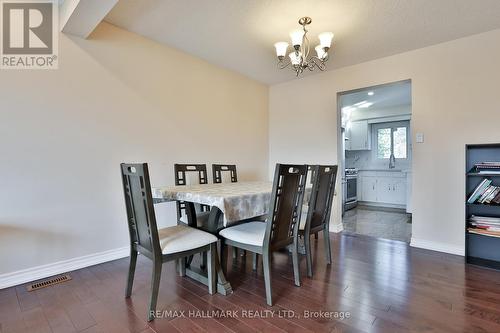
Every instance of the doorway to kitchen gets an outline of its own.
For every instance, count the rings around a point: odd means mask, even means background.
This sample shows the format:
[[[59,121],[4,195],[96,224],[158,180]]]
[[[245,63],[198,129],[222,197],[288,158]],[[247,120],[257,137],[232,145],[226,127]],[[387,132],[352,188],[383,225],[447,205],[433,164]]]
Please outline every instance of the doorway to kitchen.
[[[411,139],[411,80],[397,82],[344,92],[338,94],[339,123],[341,162],[340,172],[342,176],[342,216],[343,228],[345,232],[401,241],[410,243],[411,233],[412,144]]]

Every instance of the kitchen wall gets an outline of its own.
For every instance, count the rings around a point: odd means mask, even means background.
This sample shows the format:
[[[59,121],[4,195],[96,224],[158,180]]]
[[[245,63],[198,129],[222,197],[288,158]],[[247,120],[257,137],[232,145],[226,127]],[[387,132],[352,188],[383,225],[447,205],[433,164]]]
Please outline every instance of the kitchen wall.
[[[464,254],[464,199],[465,143],[500,142],[498,90],[500,74],[500,29],[488,32],[420,49],[275,85],[270,88],[270,145],[269,166],[277,162],[320,163],[338,163],[339,154],[337,148],[339,136],[337,132],[337,93],[349,90],[408,79],[412,79],[412,138],[417,133],[424,133],[424,143],[415,143],[413,147],[413,216],[412,245],[446,252]],[[332,218],[332,231],[341,229],[340,195],[337,195]]]
[[[346,162],[346,168],[356,168],[360,170],[367,170],[388,169],[389,163],[389,159],[380,159],[376,158],[374,148],[372,150],[368,150],[346,151],[345,164]],[[399,159],[396,160],[395,169],[405,171],[411,171],[411,149],[409,149],[408,154],[408,159],[403,160]]]
[[[239,180],[267,179],[268,157],[268,87],[245,77],[110,25],[102,23],[88,41],[60,34],[60,65],[58,70],[19,71],[15,70],[2,71],[0,75],[1,116],[0,127],[0,151],[2,158],[0,172],[0,288],[8,282],[19,282],[19,270],[27,278],[36,278],[39,272],[52,272],[62,267],[74,268],[75,258],[80,265],[92,264],[96,259],[111,259],[118,255],[127,255],[128,233],[119,166],[120,162],[149,162],[152,185],[173,185],[173,166],[174,162],[223,163],[237,163]],[[157,208],[159,226],[176,224],[173,204],[163,204]],[[55,263],[34,272],[33,267]]]
[[[377,117],[377,123],[370,124],[371,150],[345,150],[345,164],[347,168],[356,168],[362,170],[388,169],[390,160],[377,158],[377,132],[374,126],[394,126],[395,122],[384,122],[382,118]],[[413,144],[411,140],[411,126],[410,121],[406,120],[407,121],[399,121],[395,123],[407,126],[410,130],[407,134],[407,159],[396,159],[395,168],[405,171],[409,171],[411,169],[412,155],[412,150]],[[361,118],[358,120],[370,119],[374,119],[372,118]]]

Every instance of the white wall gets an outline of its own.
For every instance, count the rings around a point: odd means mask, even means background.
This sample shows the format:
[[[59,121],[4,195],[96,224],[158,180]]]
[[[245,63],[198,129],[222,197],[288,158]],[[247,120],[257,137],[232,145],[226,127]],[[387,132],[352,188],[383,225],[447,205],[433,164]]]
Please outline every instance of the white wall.
[[[20,71],[13,70],[0,72],[0,157],[0,281],[3,274],[122,247],[128,246],[128,234],[119,167],[120,162],[149,162],[152,185],[173,185],[173,164],[187,162],[231,162],[237,164],[240,179],[246,180],[267,178],[268,159],[268,87],[237,74],[211,65],[201,60],[104,23],[100,25],[89,40],[60,36],[60,65],[58,70]],[[157,209],[159,225],[175,224],[174,211],[166,205]]]
[[[413,245],[449,252],[463,254],[464,248],[464,188],[465,156],[464,147],[465,143],[500,142],[498,89],[500,78],[500,29],[481,34],[312,76],[270,87],[270,166],[277,162],[290,162],[337,163],[336,105],[338,92],[408,79],[412,79],[412,134],[422,132],[425,136],[425,142],[413,145]],[[336,224],[340,224],[340,210],[336,209],[333,218]],[[337,209],[340,200],[337,195]]]

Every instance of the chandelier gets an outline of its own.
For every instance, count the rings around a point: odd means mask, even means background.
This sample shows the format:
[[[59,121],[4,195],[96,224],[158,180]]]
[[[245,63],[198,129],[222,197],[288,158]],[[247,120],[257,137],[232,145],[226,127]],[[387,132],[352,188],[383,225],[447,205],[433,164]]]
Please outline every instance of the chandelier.
[[[310,17],[301,17],[298,22],[303,28],[295,30],[290,33],[293,49],[288,55],[289,59],[286,59],[286,56],[289,44],[286,42],[278,42],[274,44],[278,60],[278,68],[282,69],[286,69],[289,65],[298,77],[305,69],[312,71],[317,68],[323,72],[326,68],[326,62],[328,59],[328,52],[330,48],[334,34],[330,32],[323,32],[318,35],[320,44],[315,47],[316,55],[311,55],[309,58],[310,50],[309,41],[306,28],[312,21]]]

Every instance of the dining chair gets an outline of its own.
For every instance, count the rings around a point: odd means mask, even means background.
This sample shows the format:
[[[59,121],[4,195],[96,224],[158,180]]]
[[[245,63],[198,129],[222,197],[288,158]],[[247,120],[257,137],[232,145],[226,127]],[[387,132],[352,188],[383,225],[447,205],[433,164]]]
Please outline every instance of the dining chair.
[[[302,212],[301,220],[299,226],[299,236],[304,238],[304,242],[307,266],[307,273],[308,277],[312,277],[313,273],[312,268],[312,258],[310,236],[322,231],[324,237],[326,258],[327,264],[331,264],[331,248],[329,234],[329,224],[333,199],[334,194],[338,167],[337,165],[316,165],[311,167],[312,171],[312,186],[308,208],[306,212]]]
[[[223,173],[229,173],[231,183],[235,183],[238,181],[237,178],[237,174],[236,165],[224,164],[212,164],[212,168],[213,182],[215,184],[223,183],[224,179],[223,175],[225,174]],[[232,251],[233,260],[236,260],[238,256],[237,250],[236,249]],[[242,250],[242,255],[246,255],[246,251]]]
[[[157,230],[157,227],[147,164],[129,164],[121,163],[121,170],[126,208],[130,239],[130,262],[125,295],[127,299],[131,296],[137,259],[139,253],[152,260],[153,265],[150,300],[149,304],[148,321],[154,320],[161,276],[162,264],[169,261],[176,260],[179,266],[180,275],[184,277],[185,271],[181,270],[182,266],[180,260],[197,253],[207,253],[208,261],[207,265],[209,294],[216,293],[216,276],[215,261],[217,237],[211,234],[182,224]]]
[[[276,166],[267,222],[255,221],[244,223],[223,229],[219,233],[221,240],[222,269],[226,272],[227,258],[227,251],[226,246],[231,246],[262,255],[267,305],[272,306],[271,271],[271,255],[274,251],[291,246],[292,250],[292,257],[295,285],[300,287],[300,279],[298,251],[298,232],[307,174],[307,165],[297,165],[277,164]]]
[[[308,174],[307,178],[309,181],[311,185],[312,185],[315,178],[314,171],[315,173],[315,170],[312,165],[309,165],[308,168]],[[308,199],[309,200],[304,199],[303,209],[302,210],[302,214],[307,213],[309,205],[310,195]],[[317,231],[314,235],[314,236],[317,241],[318,237],[318,235]]]
[[[230,182],[235,184],[238,180],[237,179],[237,174],[236,165],[220,164],[212,164],[213,182],[214,184],[223,183],[223,174],[228,172],[230,177]]]
[[[197,179],[197,184],[208,184],[208,177],[206,164],[174,164],[175,184],[177,186],[182,186],[189,185],[189,175],[195,175]],[[202,229],[208,230],[207,224],[210,211],[210,207],[206,205],[196,205],[196,226]],[[187,224],[188,222],[187,206],[185,202],[181,201],[176,201],[177,211],[177,217],[180,222]]]

